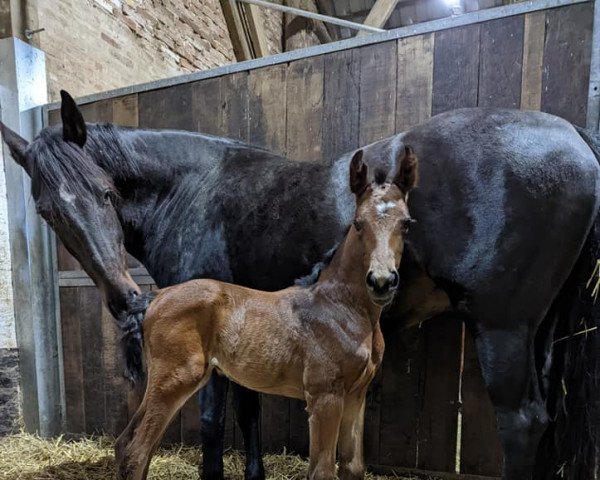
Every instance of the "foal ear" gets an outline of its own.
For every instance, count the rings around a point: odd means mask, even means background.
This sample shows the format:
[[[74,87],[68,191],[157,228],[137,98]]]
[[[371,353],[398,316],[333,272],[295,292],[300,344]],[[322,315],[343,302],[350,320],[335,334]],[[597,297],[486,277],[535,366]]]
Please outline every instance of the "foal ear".
[[[66,141],[75,143],[81,147],[84,147],[87,137],[87,131],[85,122],[81,113],[76,103],[69,93],[61,89],[60,93],[62,101],[61,106],[61,115],[63,126],[63,139]]]
[[[8,147],[12,157],[16,162],[24,168],[27,174],[31,176],[31,166],[26,154],[26,151],[28,147],[28,142],[1,122],[0,123],[0,132],[4,141]]]
[[[368,170],[366,165],[363,161],[363,150],[358,150],[353,156],[350,165],[350,188],[353,193],[358,196],[367,188],[367,172]]]
[[[413,149],[409,146],[405,146],[403,155],[399,162],[399,167],[397,172],[393,181],[400,189],[403,193],[407,193],[416,186],[418,178],[418,161]]]

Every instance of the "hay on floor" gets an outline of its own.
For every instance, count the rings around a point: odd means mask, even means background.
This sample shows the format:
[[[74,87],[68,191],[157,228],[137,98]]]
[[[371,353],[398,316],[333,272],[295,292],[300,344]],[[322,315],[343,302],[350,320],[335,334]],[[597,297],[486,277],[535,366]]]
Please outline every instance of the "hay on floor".
[[[0,439],[0,480],[104,480],[114,478],[113,438],[99,437],[76,440],[67,440],[61,437],[57,439],[47,440],[34,435],[20,433]],[[201,458],[200,449],[189,447],[174,447],[166,449],[161,449],[153,459],[149,474],[149,479],[158,480],[183,480],[198,479],[198,465]],[[265,467],[269,479],[286,480],[305,479],[307,466],[306,460],[294,455],[265,455]],[[243,480],[244,459],[242,455],[236,452],[228,452],[225,457],[225,478],[233,480]],[[408,480],[407,477],[387,477],[367,474],[368,480]]]

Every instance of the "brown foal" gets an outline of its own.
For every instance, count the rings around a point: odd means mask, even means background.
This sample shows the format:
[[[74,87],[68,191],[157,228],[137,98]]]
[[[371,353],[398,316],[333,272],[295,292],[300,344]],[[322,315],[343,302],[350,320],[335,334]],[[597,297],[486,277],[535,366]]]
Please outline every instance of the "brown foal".
[[[339,475],[343,480],[364,478],[363,443],[363,421],[367,388],[382,360],[384,345],[379,323],[382,307],[391,300],[398,285],[398,269],[404,246],[404,235],[411,220],[406,203],[408,191],[416,184],[417,160],[411,148],[406,146],[392,183],[369,181],[361,150],[355,154],[350,163],[350,187],[356,198],[355,220],[329,263],[322,271],[317,282],[309,287],[294,286],[277,292],[264,292],[211,280],[195,280],[160,290],[148,309],[144,325],[144,352],[148,374],[148,381],[144,398],[133,418],[116,443],[118,478],[145,480],[151,458],[167,426],[186,400],[205,384],[214,368],[237,383],[257,391],[306,400],[309,415],[310,445],[309,479],[335,479],[336,445],[339,459]]]

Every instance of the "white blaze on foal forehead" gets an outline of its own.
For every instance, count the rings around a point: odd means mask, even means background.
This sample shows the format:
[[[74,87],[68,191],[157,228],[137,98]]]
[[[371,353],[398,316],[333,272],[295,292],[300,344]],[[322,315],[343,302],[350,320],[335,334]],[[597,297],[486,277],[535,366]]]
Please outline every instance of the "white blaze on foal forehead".
[[[387,215],[387,213],[389,210],[397,207],[397,204],[393,202],[389,201],[385,202],[381,202],[377,204],[376,205],[376,209],[379,217],[383,217]]]

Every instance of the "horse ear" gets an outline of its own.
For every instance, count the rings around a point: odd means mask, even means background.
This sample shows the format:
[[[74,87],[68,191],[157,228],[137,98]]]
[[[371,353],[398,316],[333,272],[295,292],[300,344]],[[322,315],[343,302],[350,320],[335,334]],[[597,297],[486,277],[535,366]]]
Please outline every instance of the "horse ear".
[[[393,181],[400,189],[403,193],[407,193],[416,186],[418,178],[418,161],[413,149],[409,146],[405,146],[403,155],[399,162],[399,167],[397,172]]]
[[[363,150],[358,150],[353,156],[350,165],[350,188],[353,193],[358,196],[364,191],[367,186],[367,172],[368,170],[366,165],[363,161]]]
[[[69,93],[61,89],[60,93],[62,101],[61,106],[61,115],[63,126],[63,139],[66,141],[75,143],[81,147],[84,147],[87,137],[87,131],[85,122],[81,113],[76,103]]]
[[[24,168],[27,174],[31,176],[31,166],[26,154],[26,151],[28,147],[28,142],[1,122],[0,123],[0,132],[4,141],[7,145],[12,156],[15,161]]]

